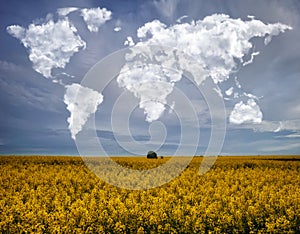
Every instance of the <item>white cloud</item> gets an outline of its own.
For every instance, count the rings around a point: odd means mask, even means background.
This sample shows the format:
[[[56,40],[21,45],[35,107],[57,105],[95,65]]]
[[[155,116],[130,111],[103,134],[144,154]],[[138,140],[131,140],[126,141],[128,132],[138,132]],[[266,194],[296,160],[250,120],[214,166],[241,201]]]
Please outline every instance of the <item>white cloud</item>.
[[[215,88],[212,89],[217,93],[219,97],[223,98],[222,90],[221,90],[219,86],[218,86]]]
[[[233,93],[233,87],[231,87],[225,91],[225,93],[227,96],[231,96]]]
[[[251,99],[259,100],[257,99],[260,99],[256,96],[250,93],[243,92],[243,95]]]
[[[252,63],[254,59],[254,57],[260,54],[260,52],[253,52],[251,55],[251,56],[250,60],[243,63],[243,66],[245,66]]]
[[[20,39],[24,38],[26,36],[25,33],[26,35],[26,30],[22,27],[18,25],[12,25],[7,27],[7,32],[12,35],[12,36],[17,38]]]
[[[234,78],[235,84],[239,89],[241,89],[241,86],[239,82],[237,77]]]
[[[111,19],[112,14],[113,13],[105,8],[101,8],[99,7],[97,8],[92,8],[88,9],[86,8],[81,10],[81,15],[86,23],[89,30],[89,31],[94,32],[98,32],[99,28],[107,21]]]
[[[138,67],[137,68],[134,63],[125,65],[120,72],[120,74],[117,79],[117,81],[121,87],[125,88],[134,94],[140,101],[139,107],[143,109],[146,116],[146,121],[151,122],[158,119],[161,115],[165,109],[166,99],[168,95],[172,92],[175,83],[169,80],[175,77],[166,69],[161,69],[160,65],[153,64],[149,64]]]
[[[253,125],[252,123],[245,123],[242,125],[231,125],[232,128],[236,128],[237,127],[240,129],[251,129],[255,131],[262,132],[272,132],[277,133],[285,131],[300,132],[300,120],[292,120],[276,121],[262,120],[261,123]],[[277,137],[285,137],[286,135],[284,136],[280,136]]]
[[[246,104],[242,102],[242,101],[236,104],[230,115],[229,119],[230,123],[236,124],[251,123],[261,123],[262,121],[263,116],[261,111],[259,107],[256,102],[252,99],[248,99],[247,103]]]
[[[300,120],[298,119],[296,120],[290,120],[280,121],[275,124],[277,124],[277,128],[273,131],[275,132],[278,132],[286,130],[291,131],[300,131]],[[268,128],[264,128],[263,130],[269,130]]]
[[[64,96],[64,102],[67,106],[67,109],[70,113],[70,117],[68,118],[69,128],[71,132],[72,138],[75,139],[77,134],[81,131],[88,118],[91,114],[95,113],[99,104],[103,103],[103,98],[102,94],[98,93],[98,92],[86,87],[84,87],[79,84],[66,85],[66,92]]]
[[[133,41],[132,37],[128,36],[130,37],[127,37],[124,43],[124,45],[133,46],[135,45],[134,41]]]
[[[186,15],[184,15],[182,16],[175,21],[178,23],[182,23],[183,20],[189,17]]]
[[[123,24],[121,20],[119,19],[117,20],[116,21],[114,31],[117,32],[121,31],[122,30],[122,26]]]
[[[282,128],[282,122],[279,122],[279,126],[273,131],[275,132],[280,132]]]
[[[252,19],[245,21],[238,19],[231,19],[228,15],[215,14],[206,17],[202,20],[168,26],[157,20],[147,23],[137,30],[137,36],[139,40],[132,49],[132,53],[128,55],[128,62],[122,69],[124,73],[119,76],[118,81],[121,87],[125,88],[131,92],[140,99],[140,107],[143,108],[146,115],[146,120],[150,122],[160,117],[165,108],[166,98],[172,91],[175,83],[181,79],[181,75],[183,71],[187,71],[194,75],[195,82],[199,85],[207,78],[211,78],[216,84],[223,82],[228,79],[230,75],[237,71],[238,65],[243,64],[245,59],[253,47],[251,39],[255,37],[260,37],[273,36],[292,28],[283,24],[265,24],[258,20]],[[259,122],[261,113],[257,105],[252,106],[254,101],[249,101],[245,106],[251,109],[256,116],[249,116],[244,121]],[[152,51],[146,47],[151,45],[166,47],[171,48],[170,51]],[[171,1],[157,1],[156,4],[162,4],[165,6],[172,6]],[[170,68],[174,70],[172,76],[167,73],[165,68]],[[245,63],[252,63],[253,57],[259,53],[257,52],[251,54],[251,59]],[[144,58],[148,65],[141,65],[140,57]],[[133,61],[138,52],[140,55],[138,61]],[[129,45],[132,40],[127,39],[124,44]],[[140,52],[138,48],[144,48]],[[240,88],[238,81],[236,81],[239,88]],[[163,9],[172,9],[168,7]],[[171,10],[165,12],[171,12]],[[146,101],[144,101],[146,95]]]
[[[64,18],[55,22],[51,19],[43,24],[38,25],[34,24],[30,24],[27,29],[17,25],[12,25],[7,27],[8,33],[19,39],[24,46],[29,50],[29,59],[33,64],[33,68],[47,78],[52,78],[51,71],[54,68],[64,68],[72,56],[81,49],[85,48],[86,44],[77,33],[77,29],[69,22],[67,18]]]
[[[62,16],[66,16],[71,13],[80,9],[76,7],[68,7],[66,8],[61,8],[57,9],[57,11],[58,15]]]
[[[236,71],[237,65],[237,61],[244,62],[244,56],[248,54],[250,50],[253,46],[250,39],[256,37],[273,36],[292,28],[288,26],[280,23],[274,24],[267,24],[255,19],[244,21],[240,19],[233,19],[226,15],[220,14],[214,14],[196,22],[177,24],[169,27],[157,20],[147,23],[137,30],[137,35],[143,42],[137,43],[137,46],[141,44],[148,44],[175,47],[191,56],[195,58],[204,69],[204,75],[213,79],[216,84],[228,79],[230,74]],[[253,56],[258,53],[256,51]]]
[[[122,30],[123,29],[119,26],[116,26],[114,29],[115,32],[118,32]]]
[[[256,130],[263,132],[276,132],[274,133],[285,131],[300,131],[300,121],[298,118],[297,120],[293,120],[275,121],[264,121],[258,126],[256,126]]]
[[[240,97],[239,93],[235,92],[233,98],[236,99]]]
[[[292,133],[294,134],[290,134],[282,136],[278,136],[277,138],[300,138],[300,133]]]

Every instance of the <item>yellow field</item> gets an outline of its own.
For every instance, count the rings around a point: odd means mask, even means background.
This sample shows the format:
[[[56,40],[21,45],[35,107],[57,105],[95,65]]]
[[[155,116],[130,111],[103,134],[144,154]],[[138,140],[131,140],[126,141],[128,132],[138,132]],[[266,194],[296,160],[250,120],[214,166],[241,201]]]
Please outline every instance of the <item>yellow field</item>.
[[[88,170],[81,158],[69,157],[0,157],[0,233],[300,233],[300,157],[285,157],[219,157],[216,163],[210,171],[202,176],[198,175],[198,169],[202,158],[196,157],[185,171],[178,177],[169,183],[158,188],[140,191],[133,191],[115,187],[104,182]],[[136,169],[151,168],[167,161],[168,158],[153,160],[134,158],[114,158],[118,163]]]

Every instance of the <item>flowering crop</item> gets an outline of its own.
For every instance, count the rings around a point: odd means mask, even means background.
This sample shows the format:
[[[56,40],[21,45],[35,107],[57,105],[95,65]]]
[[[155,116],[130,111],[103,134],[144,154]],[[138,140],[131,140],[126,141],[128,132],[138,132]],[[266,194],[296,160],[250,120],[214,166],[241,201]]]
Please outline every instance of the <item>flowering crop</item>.
[[[219,157],[212,169],[202,176],[197,173],[202,157],[195,157],[189,166],[180,176],[163,186],[154,189],[133,191],[115,187],[106,183],[93,174],[85,165],[81,158],[71,157],[0,157],[0,233],[7,233],[300,233],[300,157]],[[120,158],[113,159],[120,164],[135,169],[149,169],[166,162],[168,158],[153,160],[149,160],[142,158]]]

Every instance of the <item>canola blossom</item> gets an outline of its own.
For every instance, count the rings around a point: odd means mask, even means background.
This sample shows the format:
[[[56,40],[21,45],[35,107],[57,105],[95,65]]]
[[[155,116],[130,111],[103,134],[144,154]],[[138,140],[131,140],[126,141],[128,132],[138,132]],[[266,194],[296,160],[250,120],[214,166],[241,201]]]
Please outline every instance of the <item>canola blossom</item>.
[[[300,233],[300,157],[219,157],[216,163],[205,175],[198,175],[198,168],[201,162],[202,157],[195,157],[187,169],[171,182],[160,187],[146,190],[128,190],[115,187],[106,183],[93,174],[79,157],[2,157],[0,159],[0,233]],[[126,158],[112,158],[123,166],[135,169],[150,169],[168,161],[168,156],[162,159]],[[156,175],[161,178],[166,175]]]

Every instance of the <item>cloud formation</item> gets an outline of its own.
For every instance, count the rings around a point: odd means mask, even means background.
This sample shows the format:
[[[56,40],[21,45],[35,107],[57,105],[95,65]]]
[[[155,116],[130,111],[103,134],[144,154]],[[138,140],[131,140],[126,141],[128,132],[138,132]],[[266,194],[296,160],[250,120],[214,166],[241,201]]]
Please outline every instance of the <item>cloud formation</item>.
[[[80,8],[74,7],[67,7],[65,8],[61,8],[57,9],[57,11],[58,15],[62,16],[66,16],[72,12],[76,11]]]
[[[265,39],[265,44],[269,43],[273,37],[286,30],[291,30],[289,26],[280,23],[274,24],[266,24],[253,18],[245,21],[231,18],[227,15],[219,14],[214,14],[203,19],[186,23],[179,20],[177,24],[169,26],[157,20],[145,24],[136,31],[139,42],[135,43],[130,35],[123,44],[132,46],[133,55],[127,57],[127,62],[122,69],[117,79],[119,86],[133,93],[135,97],[139,99],[139,107],[143,109],[146,116],[146,121],[151,122],[160,118],[166,108],[168,95],[172,93],[176,82],[181,80],[183,72],[187,71],[194,75],[195,82],[199,85],[207,78],[211,78],[216,85],[229,79],[230,75],[236,72],[239,66],[251,64],[259,52],[253,52],[253,37],[261,37]],[[8,33],[19,39],[24,46],[29,50],[29,59],[33,64],[33,68],[47,78],[53,78],[51,73],[53,68],[64,68],[69,62],[73,54],[86,47],[86,42],[82,40],[76,29],[66,16],[72,12],[79,11],[90,32],[98,32],[100,27],[112,17],[112,12],[104,8],[81,9],[74,7],[57,9],[59,18],[56,22],[50,17],[41,24],[31,23],[27,29],[15,24],[7,27]],[[68,120],[73,140],[81,130],[89,115],[96,112],[98,106],[103,100],[102,94],[76,84],[66,86],[64,100],[71,115]],[[242,102],[236,104],[230,116],[230,123],[240,124],[247,122],[258,123],[262,121],[262,114],[252,95],[247,93],[249,99],[246,105]],[[134,58],[141,52],[134,48],[142,47],[146,48],[151,45],[167,46],[172,49],[165,51],[146,51],[142,54],[146,60],[146,64]],[[167,8],[166,16],[170,17],[173,13],[171,1],[157,1],[157,5],[162,4]],[[82,102],[75,103],[74,93],[85,93],[87,100],[82,96]],[[233,93],[233,89],[224,92],[230,97]],[[217,88],[218,93],[222,98],[222,90]],[[116,26],[114,30],[118,31],[122,29]],[[243,118],[239,117],[242,113],[246,114]],[[173,53],[180,50],[181,54]],[[175,105],[174,100],[171,107]],[[85,100],[88,104],[84,105]]]
[[[263,115],[259,107],[255,101],[253,100],[255,99],[248,99],[247,103],[246,104],[242,102],[242,101],[236,104],[230,115],[229,119],[230,123],[236,124],[251,123],[256,123],[254,124],[261,123],[262,121]]]
[[[97,7],[99,8],[91,8],[89,9],[85,8],[81,10],[81,15],[83,18],[90,32],[98,32],[100,27],[107,21],[110,20],[112,16],[112,12],[106,9],[107,8],[103,8]]]
[[[278,132],[285,131],[300,132],[300,120],[296,119],[292,120],[274,121],[263,121],[261,125],[256,127],[257,130],[263,132],[273,132],[277,133]]]
[[[165,51],[155,54],[155,52],[147,50],[140,52],[140,56],[145,58],[146,62],[155,65],[146,65],[141,69],[141,62],[139,59],[135,61],[130,56],[127,63],[122,70],[123,73],[117,78],[120,86],[127,89],[140,99],[140,107],[143,108],[146,115],[146,120],[150,122],[158,119],[162,114],[165,109],[166,99],[173,89],[175,83],[181,79],[181,75],[183,71],[187,71],[194,75],[195,82],[199,85],[207,78],[211,78],[216,85],[229,79],[230,75],[237,71],[239,65],[246,65],[253,62],[254,56],[258,55],[258,52],[252,52],[253,48],[252,38],[257,37],[265,38],[266,43],[270,41],[272,37],[292,28],[286,25],[280,23],[272,24],[266,24],[253,18],[245,21],[238,19],[232,19],[228,15],[218,14],[214,14],[206,17],[202,20],[193,21],[189,23],[179,23],[174,25],[168,26],[157,20],[147,23],[137,30],[137,36],[139,40],[132,49],[133,53],[139,53],[133,49],[155,45],[166,47],[174,48],[174,51]],[[260,107],[256,106],[253,108],[251,98],[248,104],[238,105],[237,108],[248,106],[255,110]],[[165,68],[174,69],[172,76],[167,73]],[[250,119],[255,122],[259,120],[252,116]],[[129,45],[128,38],[124,44]],[[233,118],[234,123],[240,122]],[[184,52],[178,55],[176,51]],[[244,61],[248,58],[250,53],[250,60]],[[239,113],[238,109],[233,114]],[[244,121],[248,121],[249,115]],[[195,61],[190,61],[192,57]],[[147,86],[147,92],[144,91]]]
[[[233,93],[233,89],[234,91],[233,87],[230,87],[230,88],[225,91],[225,92],[227,96],[231,96]]]
[[[58,20],[54,22],[52,14],[48,14],[43,23],[32,23],[26,28],[16,25],[11,25],[7,27],[7,32],[14,37],[20,40],[24,47],[28,49],[29,53],[29,58],[33,65],[33,69],[47,78],[53,78],[53,83],[58,83],[64,86],[64,83],[60,80],[56,80],[52,72],[52,68],[64,68],[69,62],[74,53],[86,48],[86,42],[82,40],[75,26],[69,20],[67,16],[70,12],[80,11],[83,19],[87,25],[90,32],[98,32],[99,29],[106,21],[111,19],[112,12],[104,8],[100,8],[82,9],[75,7],[68,7],[57,9]],[[66,90],[64,97],[64,101],[70,114],[68,119],[69,127],[73,140],[77,135],[81,131],[89,116],[97,111],[97,107],[103,100],[102,94],[77,84],[73,84],[65,86]],[[8,67],[7,63],[0,63],[4,67]],[[63,72],[60,74],[72,77],[74,77]]]
[[[70,116],[67,120],[69,124],[69,128],[71,132],[71,135],[74,140],[76,139],[76,135],[81,131],[89,116],[97,111],[97,107],[103,102],[103,95],[89,88],[84,87],[79,84],[74,83],[74,84],[66,86],[66,91],[64,97],[64,102],[67,106],[67,110],[70,112]]]
[[[81,49],[85,49],[86,44],[77,33],[77,29],[71,24],[66,17],[55,22],[51,19],[43,24],[30,24],[27,29],[17,25],[12,25],[7,27],[7,32],[21,41],[25,48],[29,49],[29,58],[33,65],[33,69],[47,78],[52,78],[51,70],[54,68],[64,68],[72,56]]]
[[[136,44],[137,46],[147,44],[167,46],[177,48],[187,54],[193,56],[203,68],[205,77],[211,77],[216,84],[228,79],[230,74],[235,71],[239,62],[244,63],[244,56],[248,54],[253,47],[251,39],[255,37],[265,37],[270,39],[282,32],[293,28],[280,23],[272,24],[265,24],[258,20],[253,19],[246,21],[239,19],[231,19],[228,15],[218,14],[205,17],[203,20],[194,21],[190,23],[176,24],[169,27],[157,20],[147,23],[137,30],[137,36],[143,41]],[[253,57],[258,53],[255,51]]]
[[[128,36],[125,41],[124,44],[125,45],[131,46],[135,45],[134,41],[133,41],[132,37]]]
[[[114,29],[115,32],[118,32],[122,30],[123,29],[119,26],[116,26]]]
[[[166,99],[168,95],[172,92],[175,82],[174,78],[176,74],[171,72],[167,69],[161,69],[161,66],[154,64],[149,64],[137,67],[131,70],[134,64],[129,63],[123,67],[117,80],[120,86],[129,90],[140,100],[139,107],[143,109],[146,116],[146,121],[151,122],[158,119],[161,115],[165,109]],[[179,78],[177,74],[177,79]]]

